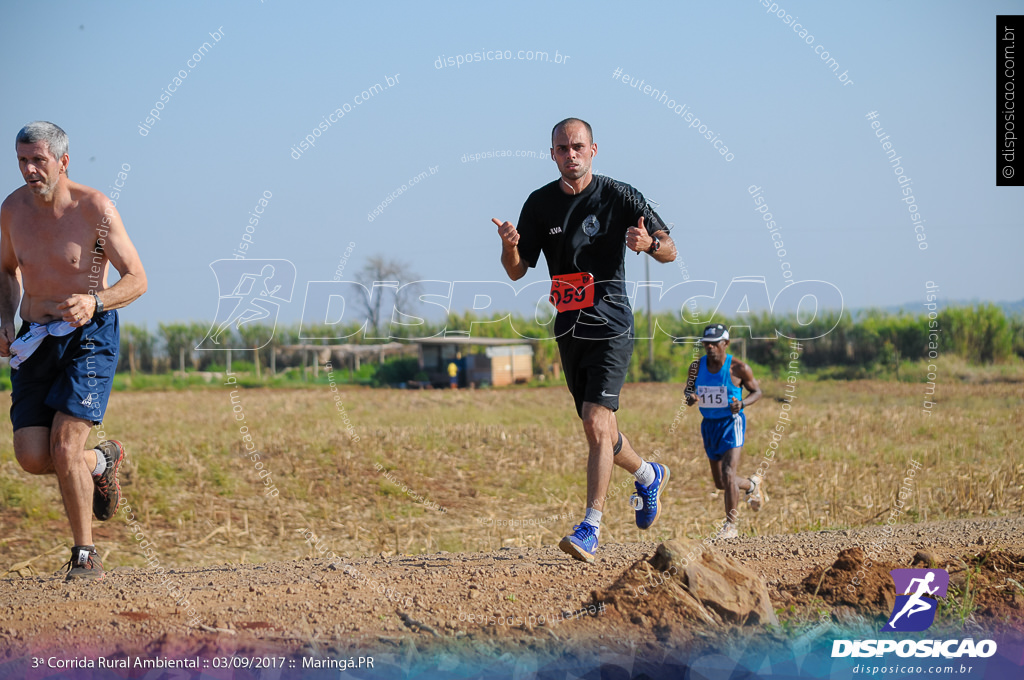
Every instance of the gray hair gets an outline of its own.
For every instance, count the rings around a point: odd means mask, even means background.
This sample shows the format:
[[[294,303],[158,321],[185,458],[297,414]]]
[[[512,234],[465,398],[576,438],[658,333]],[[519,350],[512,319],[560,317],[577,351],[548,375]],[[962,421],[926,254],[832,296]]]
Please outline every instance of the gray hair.
[[[16,144],[31,144],[42,141],[47,143],[50,153],[59,161],[64,155],[68,154],[69,143],[67,134],[59,126],[47,121],[36,121],[27,124],[20,130],[16,138]]]

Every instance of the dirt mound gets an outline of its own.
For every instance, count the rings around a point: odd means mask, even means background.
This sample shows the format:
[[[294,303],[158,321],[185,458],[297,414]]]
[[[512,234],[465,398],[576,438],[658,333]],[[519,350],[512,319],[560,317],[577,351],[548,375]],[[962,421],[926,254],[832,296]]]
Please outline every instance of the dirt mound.
[[[1002,552],[987,552],[963,558],[964,567],[957,571],[950,570],[950,592],[962,602],[976,607],[976,615],[992,618],[1009,623],[1014,622],[1019,623],[1024,622],[1024,555]]]
[[[853,547],[841,551],[831,566],[814,569],[801,583],[796,595],[797,600],[811,603],[816,598],[831,608],[850,607],[860,615],[869,617],[888,616],[895,602],[895,587],[888,571],[901,567],[897,564],[869,562],[861,548]]]
[[[910,561],[910,566],[920,568],[943,568],[951,575],[945,604],[953,611],[954,618],[980,617],[992,621],[1012,624],[1024,622],[1024,556],[1015,553],[987,551],[945,559],[931,551],[918,551]],[[804,605],[823,605],[834,611],[838,619],[854,614],[868,618],[886,617],[891,613],[896,593],[889,571],[893,569],[906,568],[908,564],[874,563],[867,560],[862,548],[854,547],[841,551],[832,565],[815,569],[796,586],[788,589],[795,602]]]
[[[625,619],[642,627],[650,626],[660,640],[672,635],[672,622],[684,621],[704,626],[778,624],[765,583],[740,562],[696,541],[669,541],[658,546],[653,556],[634,562],[609,588],[593,591],[594,602],[610,605]]]

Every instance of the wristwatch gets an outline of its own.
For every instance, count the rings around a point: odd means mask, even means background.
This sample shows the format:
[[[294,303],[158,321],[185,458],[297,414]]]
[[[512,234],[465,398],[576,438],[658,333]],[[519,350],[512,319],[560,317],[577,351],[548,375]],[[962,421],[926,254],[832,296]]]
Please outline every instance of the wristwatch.
[[[92,296],[95,302],[95,308],[94,312],[93,317],[103,313],[104,309],[103,303],[95,293],[93,293]]]
[[[660,240],[656,236],[652,236],[652,242],[651,246],[647,249],[647,253],[652,255],[656,253],[660,248]]]

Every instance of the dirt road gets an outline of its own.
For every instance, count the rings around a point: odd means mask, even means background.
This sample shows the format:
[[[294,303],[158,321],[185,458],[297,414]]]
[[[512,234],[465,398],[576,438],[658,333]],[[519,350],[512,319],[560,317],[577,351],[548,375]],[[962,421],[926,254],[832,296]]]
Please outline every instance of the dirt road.
[[[636,561],[649,557],[657,546],[650,544],[602,545],[595,565],[573,562],[555,548],[508,548],[496,552],[402,556],[335,563],[318,559],[171,570],[161,575],[150,569],[116,568],[97,584],[65,584],[59,576],[0,579],[0,660],[9,672],[26,658],[55,652],[119,658],[138,654],[176,656],[266,653],[285,656],[355,656],[388,652],[409,657],[426,649],[497,655],[504,650],[557,651],[582,640],[613,653],[631,653],[712,640],[727,628],[702,630],[671,618],[669,604],[659,602],[656,588],[646,597],[608,599],[606,594]],[[915,553],[924,550],[949,570],[954,583],[978,563],[982,565],[974,581],[974,618],[1015,634],[1024,633],[1024,588],[1017,592],[1010,581],[1024,582],[1024,519],[1007,517],[897,526],[891,535],[880,528],[739,539],[716,545],[723,554],[734,557],[761,575],[784,624],[798,626],[829,610],[832,620],[883,613],[876,605],[827,596],[836,573],[822,575],[844,549],[860,546],[875,552],[875,577],[884,581],[887,568],[910,565]],[[666,621],[649,621],[629,610],[657,608],[663,603]],[[880,587],[865,568],[859,588]],[[816,603],[803,582],[808,578],[819,583]]]

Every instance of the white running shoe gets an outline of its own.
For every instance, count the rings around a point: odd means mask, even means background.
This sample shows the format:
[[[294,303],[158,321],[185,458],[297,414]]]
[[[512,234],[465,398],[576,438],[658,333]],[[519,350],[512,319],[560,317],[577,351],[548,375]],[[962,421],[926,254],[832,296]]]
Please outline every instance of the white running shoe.
[[[731,539],[738,538],[738,531],[735,524],[727,520],[726,520],[722,527],[715,538],[720,540],[724,539]]]
[[[764,481],[760,476],[755,474],[748,479],[751,483],[751,487],[746,493],[746,499],[752,510],[756,512],[760,510],[763,504],[768,501],[767,494],[763,492]]]

